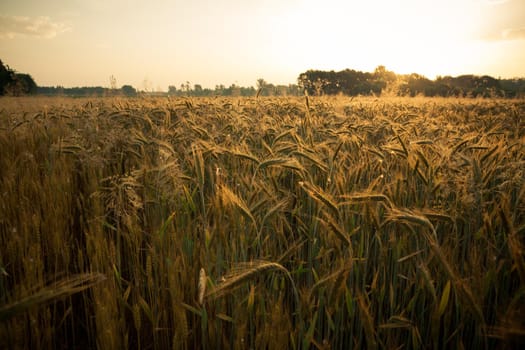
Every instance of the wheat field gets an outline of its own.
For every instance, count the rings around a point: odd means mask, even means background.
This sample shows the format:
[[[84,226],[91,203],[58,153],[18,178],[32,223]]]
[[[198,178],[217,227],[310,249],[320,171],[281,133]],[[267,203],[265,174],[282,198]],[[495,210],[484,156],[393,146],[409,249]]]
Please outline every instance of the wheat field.
[[[2,98],[0,102],[0,348],[201,349],[470,349],[515,348],[525,341],[525,100],[398,98],[259,97],[255,98],[198,98],[76,99]]]

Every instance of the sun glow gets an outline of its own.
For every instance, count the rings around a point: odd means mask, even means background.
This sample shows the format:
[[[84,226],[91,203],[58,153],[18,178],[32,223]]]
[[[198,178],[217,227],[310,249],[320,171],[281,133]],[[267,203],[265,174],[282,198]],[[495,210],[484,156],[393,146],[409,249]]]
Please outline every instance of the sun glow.
[[[394,3],[377,1],[344,3],[329,0],[321,9],[308,4],[281,14],[274,21],[274,35],[293,32],[295,27],[301,30],[279,47],[280,54],[292,57],[300,65],[310,65],[304,68],[325,69],[336,69],[353,68],[371,71],[378,65],[385,65],[389,69],[401,73],[417,72],[432,78],[437,75],[452,74],[468,69],[470,64],[467,57],[480,50],[478,46],[469,40],[476,28],[479,16],[474,12],[465,17],[466,8],[459,6],[441,7],[439,13],[425,9],[425,2],[408,0]],[[302,47],[310,48],[306,57],[297,52],[303,52]]]

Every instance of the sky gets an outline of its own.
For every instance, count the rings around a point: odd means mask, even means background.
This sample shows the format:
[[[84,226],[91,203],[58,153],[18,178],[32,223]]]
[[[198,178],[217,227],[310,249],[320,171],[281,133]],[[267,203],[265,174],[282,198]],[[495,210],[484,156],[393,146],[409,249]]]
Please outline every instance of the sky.
[[[114,76],[118,87],[128,83],[141,90],[167,90],[168,86],[189,82],[211,88],[219,84],[229,85],[254,86],[260,77],[273,84],[296,84],[299,74],[309,69],[334,70],[352,69],[372,72],[379,64],[399,74],[418,73],[432,79],[439,75],[484,74],[505,78],[525,77],[525,0],[253,0],[2,0],[0,4],[0,59],[16,71],[31,74],[38,86],[110,86],[110,77]]]

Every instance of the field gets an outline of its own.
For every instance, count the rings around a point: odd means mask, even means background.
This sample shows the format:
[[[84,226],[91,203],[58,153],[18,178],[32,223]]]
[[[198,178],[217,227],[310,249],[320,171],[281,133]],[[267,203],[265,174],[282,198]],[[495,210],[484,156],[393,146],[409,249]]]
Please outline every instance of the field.
[[[97,99],[87,100],[25,98],[0,100],[0,348],[90,348],[113,349],[141,348],[328,349],[471,349],[514,348],[525,341],[525,100],[391,98],[258,98]]]

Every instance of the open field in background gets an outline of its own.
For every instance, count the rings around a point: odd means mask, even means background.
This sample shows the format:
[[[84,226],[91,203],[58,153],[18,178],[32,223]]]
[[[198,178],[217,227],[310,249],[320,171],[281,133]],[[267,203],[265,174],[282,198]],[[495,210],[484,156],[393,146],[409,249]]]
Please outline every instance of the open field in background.
[[[112,99],[0,99],[0,348],[223,348],[318,349],[403,348],[464,349],[509,348],[525,342],[525,101],[521,100],[304,98]]]

